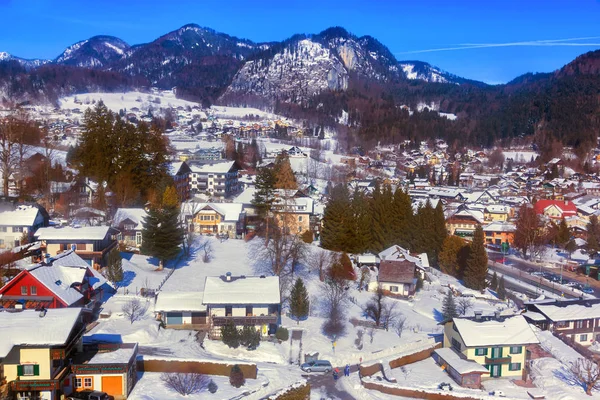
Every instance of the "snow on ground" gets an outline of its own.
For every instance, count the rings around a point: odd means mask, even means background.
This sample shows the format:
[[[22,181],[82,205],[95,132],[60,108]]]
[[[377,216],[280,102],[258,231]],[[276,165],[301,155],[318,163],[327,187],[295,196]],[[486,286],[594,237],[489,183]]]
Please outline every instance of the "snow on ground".
[[[179,106],[188,107],[199,106],[199,103],[178,99],[172,91],[164,91],[149,93],[145,93],[134,91],[131,92],[115,93],[107,93],[93,92],[64,97],[59,100],[60,109],[80,109],[82,112],[89,107],[95,107],[93,103],[102,100],[107,107],[114,112],[124,109],[129,110],[136,107],[142,110],[147,110],[150,105],[154,109],[171,107],[175,108]],[[82,103],[77,105],[76,99]]]
[[[123,280],[119,284],[119,288],[127,288],[128,293],[138,293],[142,288],[157,289],[160,284],[171,271],[170,267],[158,272],[159,263],[158,259],[138,254],[128,253],[121,253],[123,270],[124,274]],[[167,263],[167,268],[171,265]],[[121,289],[120,292],[125,292]]]
[[[275,114],[270,113],[260,110],[256,108],[234,107],[215,106],[213,105],[210,109],[209,113],[213,114],[217,117],[223,119],[232,118],[230,119],[239,118],[243,118],[248,115],[253,115],[258,116],[262,118],[277,119],[283,118]]]
[[[253,350],[248,350],[242,346],[241,346],[236,349],[230,348],[220,341],[206,340],[204,344],[207,351],[219,357],[223,357],[229,359],[246,360],[250,359],[257,362],[266,362],[280,364],[285,364],[289,353],[289,345],[290,341],[284,342],[282,344],[263,341],[257,349]]]
[[[510,158],[516,162],[523,163],[527,163],[531,161],[531,158],[536,159],[539,155],[537,152],[529,150],[517,149],[519,150],[511,150],[509,151],[503,150],[504,157],[507,159]]]

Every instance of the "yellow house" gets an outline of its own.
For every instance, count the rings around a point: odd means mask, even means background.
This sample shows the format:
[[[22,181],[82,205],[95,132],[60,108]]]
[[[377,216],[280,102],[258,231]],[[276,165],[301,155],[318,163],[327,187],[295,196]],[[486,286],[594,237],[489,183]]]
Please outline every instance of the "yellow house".
[[[480,312],[476,312],[474,317],[468,317],[454,318],[444,323],[444,347],[452,349],[467,359],[472,360],[482,365],[490,372],[481,378],[512,377],[523,380],[526,376],[526,367],[528,359],[527,345],[539,343],[535,334],[523,316],[519,315],[513,316],[502,316],[498,313],[492,316],[483,316]]]
[[[504,205],[487,205],[484,210],[484,220],[488,222],[505,222],[514,215],[514,213],[511,207]]]
[[[288,233],[295,234],[301,234],[311,229],[310,222],[310,218],[313,214],[314,210],[314,202],[312,198],[290,193],[286,194],[284,190],[278,190],[272,208],[273,213],[278,226]]]
[[[59,399],[65,385],[69,384],[70,368],[67,360],[72,357],[81,345],[81,338],[84,326],[80,321],[81,308],[64,308],[62,309],[50,309],[42,311],[28,310],[12,313],[4,312],[0,314],[0,373],[0,387],[2,382],[6,382],[10,390],[16,393],[16,400],[33,399],[53,400]]]

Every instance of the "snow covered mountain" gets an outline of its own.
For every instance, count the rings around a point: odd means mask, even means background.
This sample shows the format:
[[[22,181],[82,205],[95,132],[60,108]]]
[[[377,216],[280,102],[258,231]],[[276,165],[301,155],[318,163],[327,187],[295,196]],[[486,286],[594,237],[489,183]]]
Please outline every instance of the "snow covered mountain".
[[[130,47],[127,43],[120,39],[112,36],[96,36],[86,40],[78,42],[70,46],[52,62],[58,64],[69,65],[88,68],[103,68],[108,66],[112,63],[121,59]]]
[[[0,62],[7,61],[16,61],[24,67],[28,69],[35,68],[48,63],[52,60],[36,59],[25,59],[14,56],[6,52],[0,52]]]

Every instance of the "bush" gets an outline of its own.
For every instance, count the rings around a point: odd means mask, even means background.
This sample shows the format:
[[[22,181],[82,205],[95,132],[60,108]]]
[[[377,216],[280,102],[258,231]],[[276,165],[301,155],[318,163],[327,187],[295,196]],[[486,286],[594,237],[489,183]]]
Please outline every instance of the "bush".
[[[240,344],[240,334],[233,322],[229,321],[228,323],[221,328],[221,335],[223,343],[232,348],[238,348]]]
[[[287,341],[289,338],[289,332],[286,328],[279,326],[275,334],[276,338],[281,341]]]
[[[254,349],[258,347],[260,343],[260,333],[253,326],[247,325],[243,327],[243,328],[239,336],[239,341],[241,345],[250,348]]]
[[[161,375],[161,379],[165,384],[166,386],[184,396],[202,391],[210,386],[209,380],[212,382],[208,376],[197,373],[171,373],[169,374],[165,373]]]
[[[208,385],[208,391],[213,394],[217,392],[218,388],[217,384],[216,384],[212,379]]]
[[[234,387],[238,388],[244,385],[245,383],[245,379],[242,371],[238,365],[237,364],[232,367],[230,374],[230,384]]]
[[[313,235],[312,231],[308,230],[305,231],[305,232],[301,234],[301,238],[305,243],[310,244],[313,242]]]

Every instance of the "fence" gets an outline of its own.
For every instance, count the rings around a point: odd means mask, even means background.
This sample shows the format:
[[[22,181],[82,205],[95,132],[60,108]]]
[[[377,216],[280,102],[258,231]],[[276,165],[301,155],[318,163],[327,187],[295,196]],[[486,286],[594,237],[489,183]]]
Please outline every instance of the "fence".
[[[415,398],[433,400],[480,400],[476,397],[470,397],[462,395],[453,395],[449,393],[440,393],[423,390],[412,389],[401,387],[396,387],[369,381],[367,382],[363,381],[362,384],[366,389],[375,390],[383,393],[397,396],[401,396],[404,398]]]
[[[146,372],[181,373],[197,373],[211,375],[230,376],[230,372],[234,365],[238,365],[242,371],[246,379],[257,379],[257,365],[248,363],[219,363],[207,361],[186,361],[164,360],[138,360],[138,370]]]

